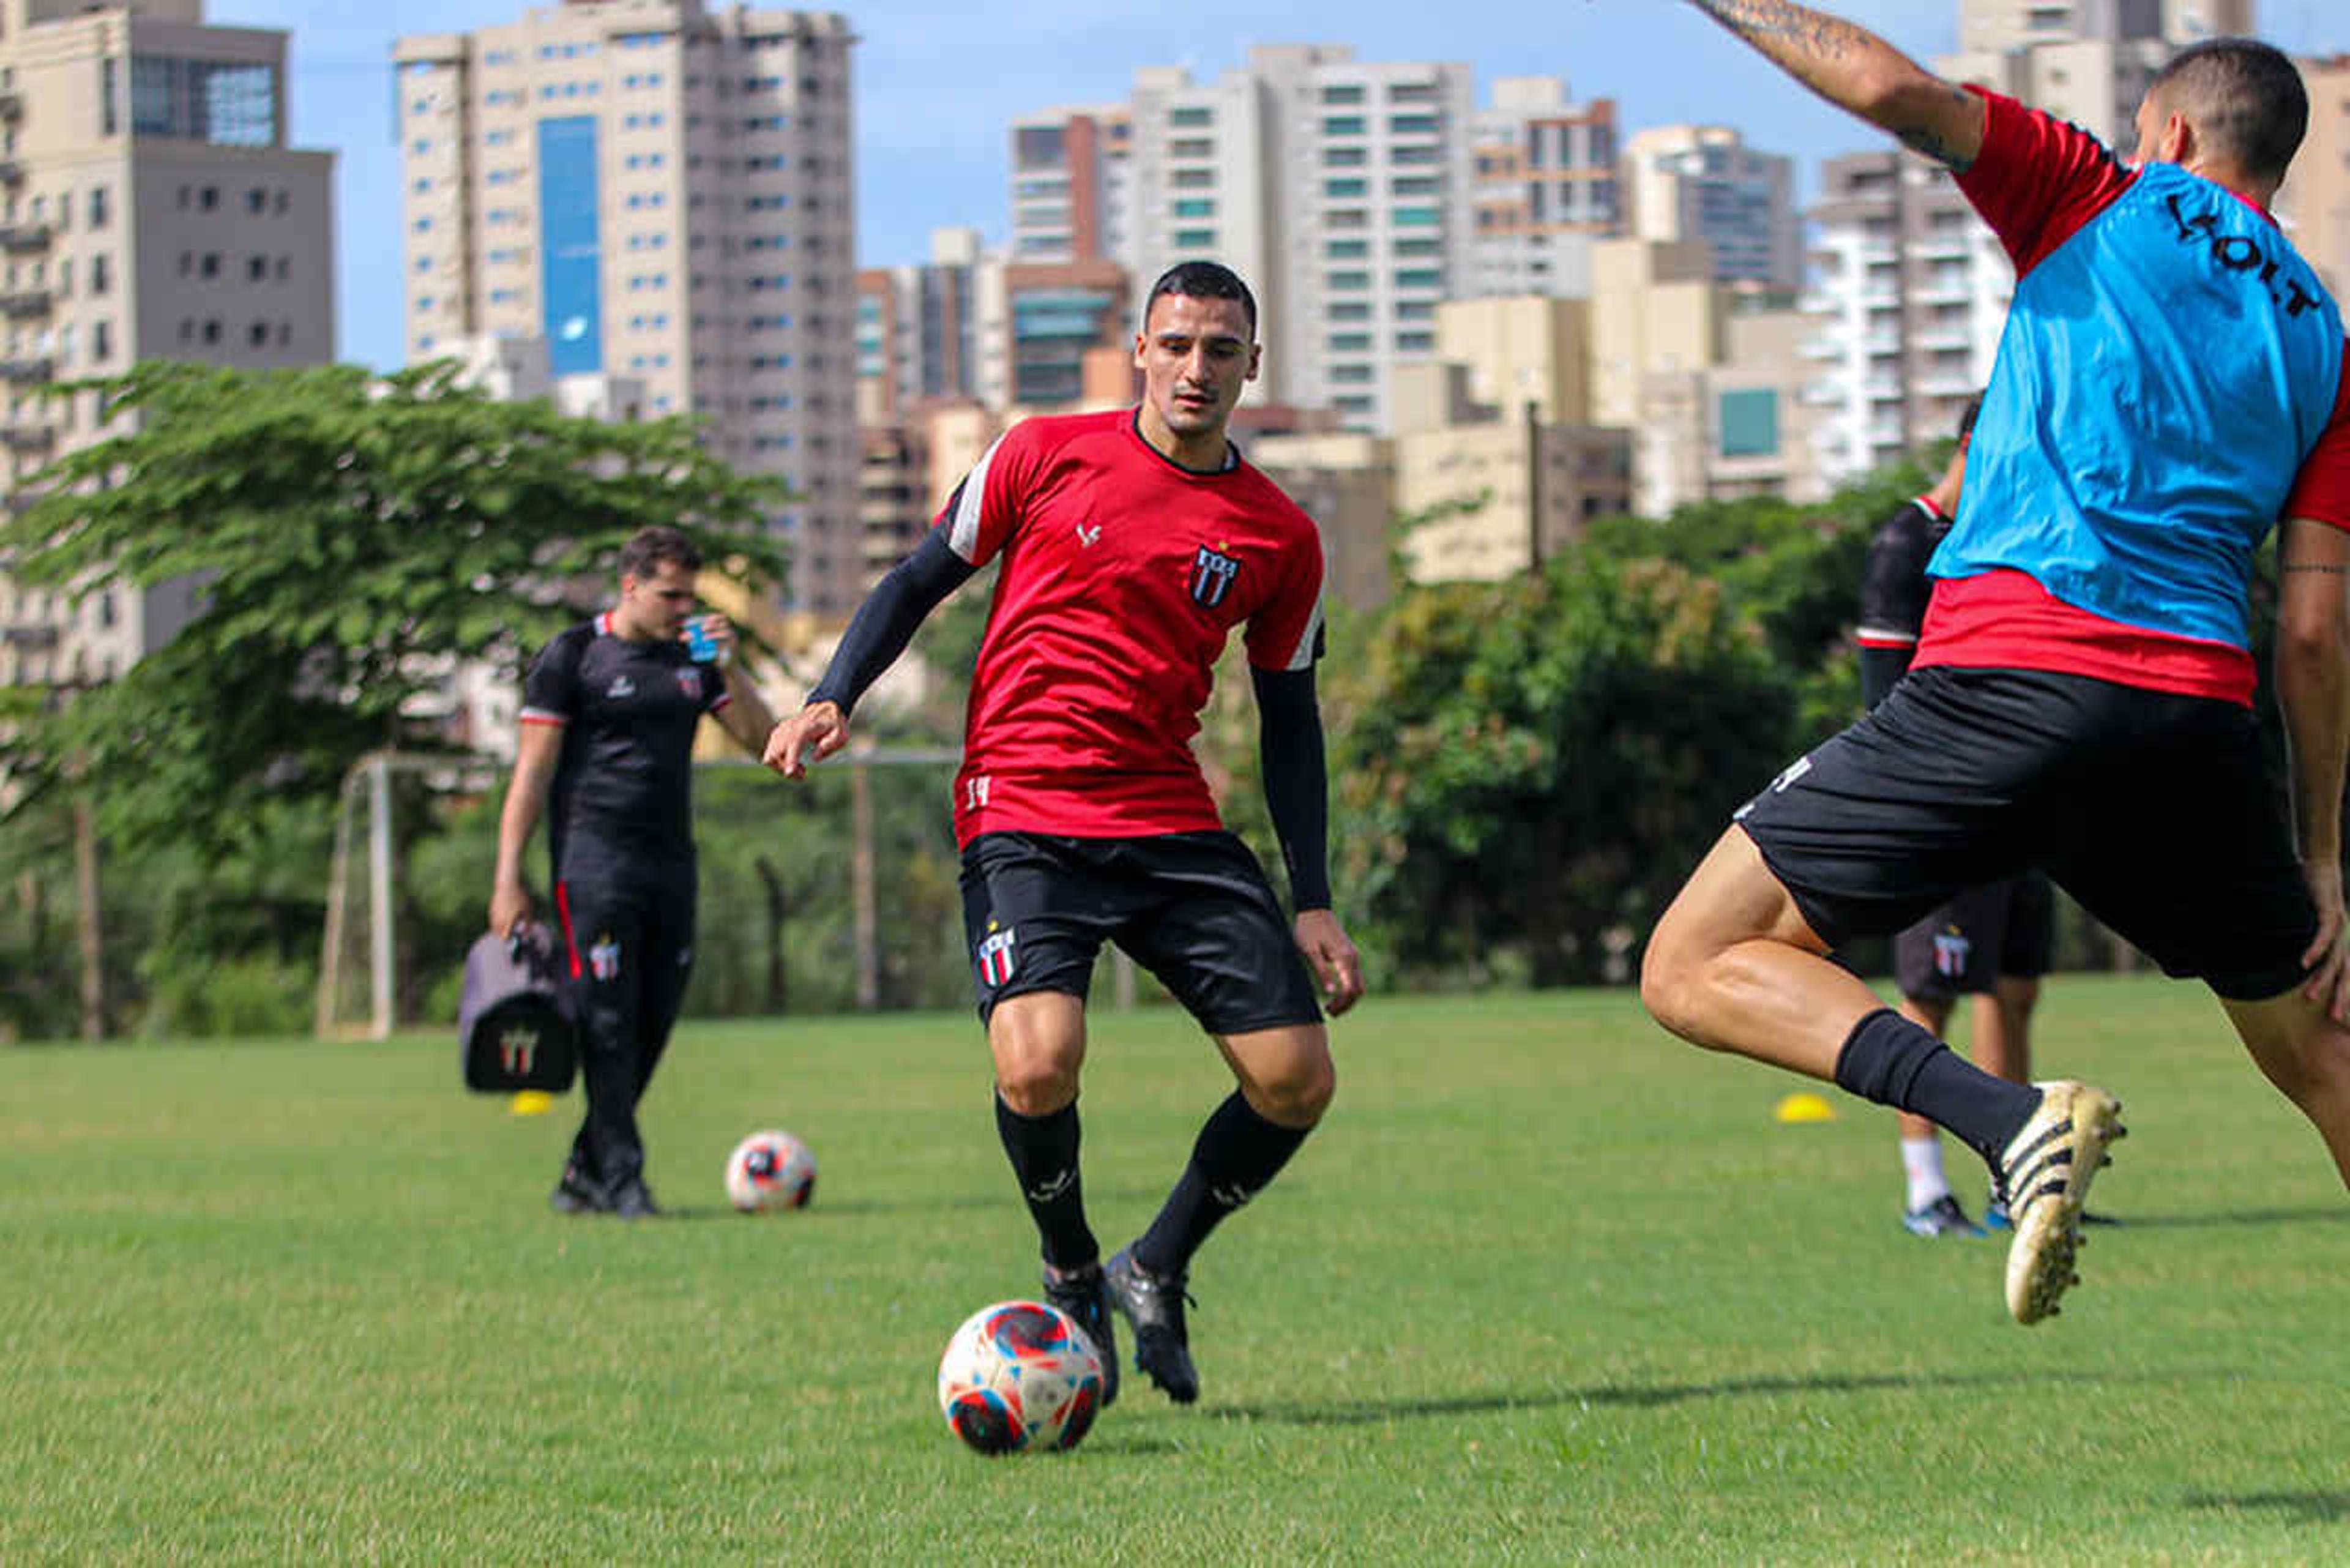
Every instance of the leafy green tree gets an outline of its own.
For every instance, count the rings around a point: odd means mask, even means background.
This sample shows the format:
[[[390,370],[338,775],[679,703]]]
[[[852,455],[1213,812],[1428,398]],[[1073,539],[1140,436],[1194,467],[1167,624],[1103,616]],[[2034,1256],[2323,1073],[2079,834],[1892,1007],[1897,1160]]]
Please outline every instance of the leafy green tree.
[[[114,433],[51,464],[31,486],[39,498],[0,528],[0,561],[20,583],[84,596],[120,585],[197,584],[200,607],[191,625],[116,680],[16,729],[0,759],[33,796],[70,776],[96,798],[102,830],[116,852],[175,843],[213,860],[264,846],[269,800],[329,797],[348,767],[372,749],[423,742],[407,715],[459,659],[485,659],[511,670],[572,615],[566,595],[588,582],[603,592],[613,548],[641,525],[683,526],[728,573],[753,581],[777,577],[786,562],[764,524],[787,497],[775,480],[739,474],[706,452],[683,419],[618,425],[565,415],[546,401],[506,403],[462,385],[447,362],[383,376],[352,366],[255,373],[186,363],[145,362],[120,377],[60,386],[53,393],[99,392]]]
[[[66,796],[94,802],[107,853],[108,993],[121,1023],[179,1034],[293,1027],[307,1016],[337,788],[349,767],[372,750],[438,743],[411,715],[461,660],[484,660],[511,673],[588,598],[609,593],[612,550],[641,525],[683,526],[723,573],[754,586],[779,576],[787,563],[765,520],[789,498],[775,480],[738,474],[707,452],[684,420],[613,425],[563,414],[547,402],[504,403],[462,385],[448,363],[380,376],[354,366],[262,373],[150,361],[121,376],[51,389],[56,396],[96,390],[109,411],[106,438],[54,462],[22,493],[37,498],[0,527],[0,565],[21,583],[81,597],[122,586],[193,585],[198,610],[185,630],[113,681],[0,714],[0,772],[10,786],[9,833],[42,845]],[[0,931],[0,962],[35,961],[56,949],[54,908],[18,898],[26,911],[19,947]],[[400,779],[400,855],[442,825],[427,780]],[[403,879],[402,939],[453,948],[414,885]],[[54,999],[17,1028],[56,1032]],[[140,896],[124,910],[117,889],[135,877]]]
[[[1619,979],[1629,951],[1736,805],[1783,760],[1794,689],[1756,621],[1733,610],[1724,588],[1675,562],[1594,550],[1562,558],[1534,576],[1406,590],[1380,618],[1357,626],[1326,665],[1326,708],[1333,745],[1335,875],[1343,909],[1375,961],[1409,981],[1462,976],[1558,984]]]

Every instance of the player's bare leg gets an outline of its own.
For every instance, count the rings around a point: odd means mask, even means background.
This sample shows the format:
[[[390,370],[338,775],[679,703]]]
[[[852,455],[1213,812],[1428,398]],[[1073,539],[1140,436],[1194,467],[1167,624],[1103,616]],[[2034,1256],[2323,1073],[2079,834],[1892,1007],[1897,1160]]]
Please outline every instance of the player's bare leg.
[[[1076,1105],[1087,1041],[1084,1002],[1066,992],[1039,991],[1002,999],[989,1015],[988,1037],[994,1067],[998,1131],[1044,1244],[1045,1297],[1075,1320],[1093,1341],[1104,1366],[1103,1403],[1108,1405],[1118,1395],[1119,1368],[1108,1294],[1095,1238],[1085,1217],[1079,1162],[1079,1126]]]
[[[2278,996],[2261,1002],[2222,1001],[2222,1004],[2261,1070],[2317,1127],[2346,1183],[2350,1185],[2350,1031],[2334,1023],[2297,987]]]
[[[1315,1023],[1215,1036],[1238,1084],[1237,1092],[1213,1112],[1199,1136],[1187,1168],[1149,1230],[1105,1267],[1112,1298],[1136,1332],[1136,1365],[1177,1403],[1190,1403],[1198,1397],[1199,1378],[1189,1351],[1186,1310],[1189,1261],[1217,1224],[1256,1195],[1289,1159],[1328,1107],[1336,1080],[1324,1024]]]
[[[1644,957],[1640,982],[1642,1001],[1658,1021],[1678,1036],[1709,1049],[1728,1051],[1833,1083],[1839,1054],[1859,1020],[1884,1008],[1871,987],[1825,957],[1826,949],[1742,829],[1733,826],[1721,835],[1652,931]]]
[[[2070,1283],[2082,1204],[2108,1143],[2121,1135],[2117,1103],[2101,1091],[2068,1083],[2032,1088],[2008,1084],[1960,1059],[1930,1033],[1882,1005],[1870,987],[1825,958],[1825,947],[1742,830],[1733,826],[1702,861],[1652,934],[1642,965],[1641,998],[1661,1024],[1687,1040],[1835,1082],[1863,1097],[1926,1115],[1985,1155],[2008,1194],[2016,1229],[2009,1257],[2007,1296],[2011,1313],[2026,1324],[2051,1314]]]

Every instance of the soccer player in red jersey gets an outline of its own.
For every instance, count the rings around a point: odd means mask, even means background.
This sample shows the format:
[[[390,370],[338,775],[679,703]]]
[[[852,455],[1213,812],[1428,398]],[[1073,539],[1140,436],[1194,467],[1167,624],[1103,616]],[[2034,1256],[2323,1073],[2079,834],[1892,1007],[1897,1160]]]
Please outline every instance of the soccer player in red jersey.
[[[848,711],[936,605],[991,560],[1003,562],[972,681],[953,810],[977,1001],[994,1062],[998,1131],[1042,1240],[1047,1296],[1093,1334],[1108,1368],[1105,1401],[1117,1390],[1113,1307],[1134,1327],[1137,1366],[1179,1404],[1198,1397],[1183,1308],[1190,1260],[1216,1224],[1262,1189],[1295,1153],[1329,1104],[1336,1078],[1315,987],[1335,1015],[1357,1002],[1364,988],[1357,951],[1332,910],[1326,863],[1326,766],[1313,670],[1321,649],[1322,550],[1315,525],[1227,440],[1229,416],[1260,361],[1253,296],[1229,268],[1194,261],[1172,267],[1152,286],[1133,352],[1146,386],[1139,409],[1024,421],[996,441],[949,501],[932,532],[868,597],[804,708],[775,727],[764,760],[788,778],[846,744]],[[1077,1106],[1088,979],[1103,941],[1113,940],[1150,970],[1215,1039],[1239,1085],[1209,1118],[1174,1189],[1147,1231],[1104,1264],[1082,1203]],[[1265,789],[1297,912],[1290,925],[1253,854],[1222,826],[1190,744],[1230,631],[1243,629],[1260,713]]]
[[[2006,98],[1939,80],[1866,29],[1783,0],[1691,0],[1797,80],[1945,166],[2015,261],[2017,289],[1973,439],[1960,513],[1929,567],[1937,580],[1910,673],[1861,721],[1794,764],[1738,815],[1657,926],[1643,959],[1642,998],[1662,1023],[1691,1042],[1788,1067],[1931,1119],[1985,1157],[2012,1216],[2006,1304],[2026,1324],[2050,1315],[2071,1283],[2084,1199],[2121,1125],[2114,1096],[2077,1082],[2012,1085],[1969,1064],[1825,955],[1850,935],[1900,928],[1963,887],[2037,865],[2170,972],[2205,980],[2264,1073],[2309,1116],[2350,1179],[2350,962],[2345,962],[2342,817],[2350,723],[2350,397],[2340,312],[2267,211],[2306,130],[2307,92],[2289,58],[2257,41],[2214,38],[2181,51],[2158,73],[2137,113],[2136,162],[2126,165],[2088,135]],[[2253,553],[2282,519],[2275,684],[2292,749],[2293,824],[2278,810],[2252,717],[2247,608]]]

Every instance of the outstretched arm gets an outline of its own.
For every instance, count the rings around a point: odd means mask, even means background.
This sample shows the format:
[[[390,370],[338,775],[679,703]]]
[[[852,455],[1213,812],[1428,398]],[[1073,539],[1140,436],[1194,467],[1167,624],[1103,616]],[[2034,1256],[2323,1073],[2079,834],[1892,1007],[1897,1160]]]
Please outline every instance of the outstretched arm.
[[[1825,13],[1783,0],[1690,0],[1695,5],[1822,98],[1892,133],[1914,150],[1961,173],[1971,165],[1984,140],[1985,108],[1981,98],[1935,76],[1869,31]]]
[[[786,717],[769,734],[762,761],[786,777],[801,777],[806,763],[831,755],[847,742],[847,715],[867,689],[902,653],[918,627],[932,609],[977,571],[949,543],[950,525],[941,523],[882,580],[857,611],[827,670],[799,712]]]

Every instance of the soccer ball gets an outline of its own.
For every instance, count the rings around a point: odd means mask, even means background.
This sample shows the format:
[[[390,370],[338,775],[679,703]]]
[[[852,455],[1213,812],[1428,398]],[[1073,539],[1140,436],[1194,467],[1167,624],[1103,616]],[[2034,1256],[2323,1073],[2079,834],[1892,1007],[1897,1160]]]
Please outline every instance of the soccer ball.
[[[1073,1320],[1050,1305],[1024,1300],[998,1303],[982,1309],[962,1325],[950,1341],[940,1366],[937,1392],[949,1428],[971,1448],[985,1455],[1073,1449],[1085,1438],[1099,1410],[1103,1376],[1099,1355],[1092,1342]]]
[[[814,1156],[801,1141],[784,1130],[763,1130],[743,1139],[730,1154],[725,1169],[725,1186],[730,1199],[737,1210],[749,1213],[804,1208],[810,1200],[816,1178]]]

